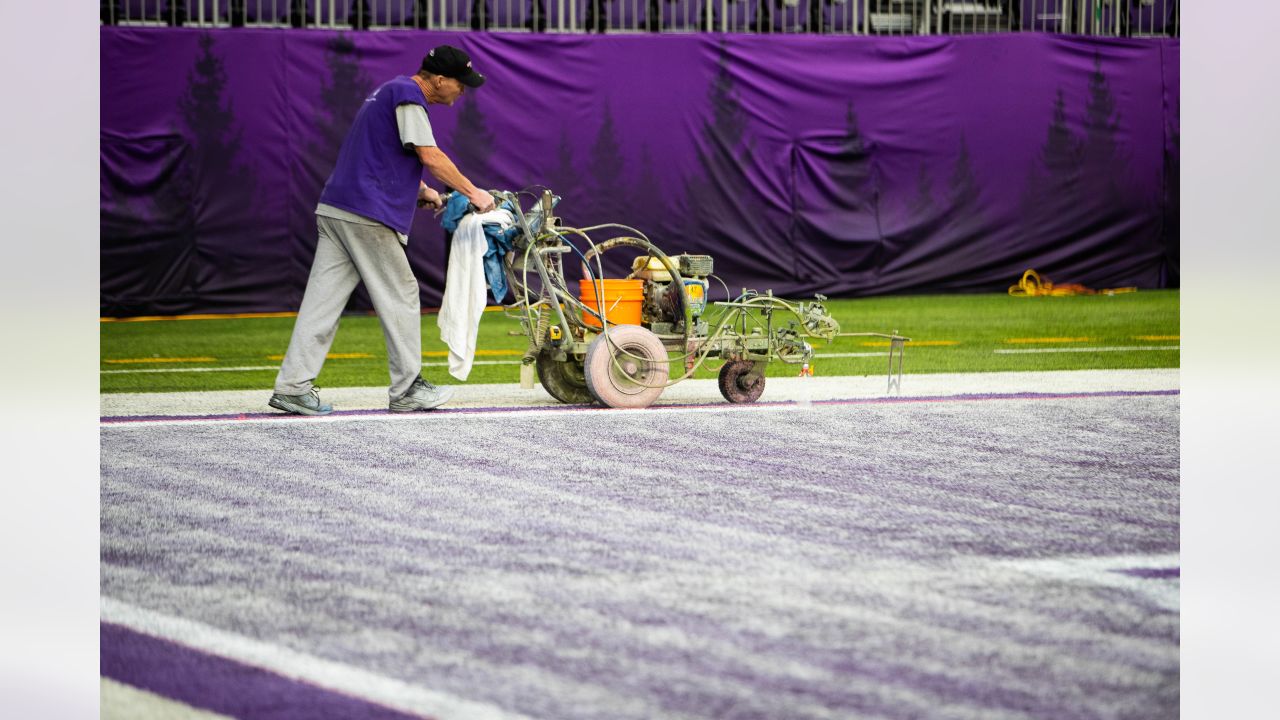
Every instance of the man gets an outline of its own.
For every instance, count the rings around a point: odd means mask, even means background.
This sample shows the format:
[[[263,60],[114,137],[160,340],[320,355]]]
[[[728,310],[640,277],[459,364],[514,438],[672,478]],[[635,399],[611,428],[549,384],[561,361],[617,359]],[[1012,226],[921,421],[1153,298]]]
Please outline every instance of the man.
[[[428,104],[452,105],[468,88],[479,88],[485,78],[473,69],[466,52],[443,44],[425,56],[418,74],[398,77],[380,86],[364,101],[345,139],[317,207],[318,242],[312,268],[287,352],[276,380],[269,406],[294,414],[327,415],[333,406],[321,402],[313,381],[318,376],[335,335],[342,311],[358,282],[363,281],[379,318],[387,347],[390,373],[389,409],[398,412],[435,409],[450,399],[453,390],[435,386],[421,377],[421,321],[418,285],[404,251],[416,205],[442,206],[440,194],[421,181],[423,165],[439,182],[466,195],[480,212],[493,210],[493,197],[470,182],[436,145],[426,110]]]

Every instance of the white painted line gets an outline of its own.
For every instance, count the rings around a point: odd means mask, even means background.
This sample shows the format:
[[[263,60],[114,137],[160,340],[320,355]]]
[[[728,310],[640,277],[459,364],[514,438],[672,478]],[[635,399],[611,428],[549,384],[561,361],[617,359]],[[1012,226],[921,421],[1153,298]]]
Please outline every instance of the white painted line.
[[[100,423],[102,429],[133,429],[187,425],[252,425],[271,424],[275,425],[379,421],[392,422],[440,420],[455,422],[460,418],[472,416],[513,415],[536,417],[552,415],[563,417],[568,413],[606,412],[612,414],[631,414],[661,411],[679,413],[738,412],[771,412],[807,410],[812,407],[812,400],[799,400],[792,402],[783,402],[735,405],[718,401],[714,404],[686,406],[674,405],[655,405],[648,408],[609,408],[593,405],[570,406],[557,405],[544,409],[530,409],[526,407],[459,408],[451,412],[362,412],[358,414],[334,414],[322,416],[301,417],[281,412],[275,415],[249,417],[179,418],[168,420],[129,420]]]
[[[226,372],[272,370],[278,370],[280,366],[242,366],[238,367],[195,367],[173,368],[134,369],[114,370],[101,370],[100,374],[120,374],[153,373],[198,372]]]
[[[1000,354],[1056,353],[1071,352],[1111,352],[1132,351],[1179,350],[1181,346],[1174,345],[1170,346],[1119,346],[1097,347],[1072,347],[1050,348],[1016,349],[996,349],[993,353]]]
[[[100,374],[168,373],[191,372],[228,372],[274,370],[279,370],[279,366],[240,366],[236,367],[193,367],[175,368],[141,369],[100,370]],[[475,360],[472,365],[519,365],[521,361]],[[423,362],[422,367],[447,367],[448,362]]]
[[[406,712],[437,717],[460,717],[497,720],[526,718],[491,704],[460,698],[444,692],[426,689],[356,667],[328,660],[226,631],[198,622],[166,615],[107,597],[101,597],[101,620],[198,650],[254,666]]]

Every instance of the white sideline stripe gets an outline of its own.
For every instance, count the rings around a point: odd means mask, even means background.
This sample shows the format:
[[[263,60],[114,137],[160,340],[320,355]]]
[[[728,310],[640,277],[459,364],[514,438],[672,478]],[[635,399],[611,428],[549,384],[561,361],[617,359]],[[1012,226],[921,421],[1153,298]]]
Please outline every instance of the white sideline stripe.
[[[188,425],[231,425],[242,426],[263,424],[371,422],[424,422],[435,421],[452,422],[462,418],[477,416],[516,415],[523,417],[563,416],[569,414],[590,413],[628,414],[662,412],[667,413],[725,413],[812,412],[815,401],[821,404],[833,402],[869,400],[919,400],[920,396],[880,395],[872,398],[796,398],[783,401],[735,405],[718,402],[690,406],[657,404],[646,408],[609,408],[594,406],[573,407],[558,405],[544,409],[530,409],[526,407],[459,408],[453,412],[432,412],[353,414],[336,414],[323,416],[299,417],[283,413],[262,417],[177,418],[169,420],[116,421],[100,423],[101,430],[139,430],[147,428]],[[960,396],[930,396],[923,398],[932,403],[966,402],[970,399]],[[1018,392],[1006,393],[989,393],[996,396],[1011,395],[1012,400],[1023,401]],[[1061,391],[1073,395],[1075,391]]]
[[[1054,353],[1071,352],[1107,352],[1130,351],[1169,350],[1180,350],[1180,345],[1164,346],[1123,346],[1089,347],[1040,348],[1024,349],[996,349],[993,353],[1000,354]]]
[[[100,374],[166,373],[187,372],[227,372],[273,370],[279,370],[279,366],[241,366],[237,367],[196,367],[174,368],[144,369],[100,370]],[[472,365],[519,365],[520,361],[477,360],[473,361]],[[422,367],[447,367],[448,362],[423,362]]]
[[[324,659],[222,630],[194,621],[165,615],[104,596],[101,600],[101,620],[202,651],[275,672],[281,675],[310,683],[405,712],[442,718],[523,719],[527,717],[489,704],[460,698],[444,692],[429,690],[345,664]]]
[[[124,369],[118,370],[100,370],[100,374],[120,374],[153,373],[198,372],[227,372],[273,370],[279,370],[279,366],[242,366],[238,367],[201,367],[167,368]]]
[[[385,422],[456,420],[460,417],[518,414],[522,417],[556,416],[563,417],[567,413],[607,412],[611,415],[649,412],[696,413],[721,412],[786,412],[806,411],[812,409],[813,400],[800,399],[775,403],[733,405],[718,403],[704,406],[654,405],[648,408],[608,408],[597,406],[583,406],[579,409],[560,405],[545,409],[529,409],[520,407],[467,408],[465,412],[425,412],[314,416],[303,418],[281,413],[267,417],[188,418],[168,420],[129,421],[100,423],[102,429],[133,429],[185,425],[237,425],[306,423]]]

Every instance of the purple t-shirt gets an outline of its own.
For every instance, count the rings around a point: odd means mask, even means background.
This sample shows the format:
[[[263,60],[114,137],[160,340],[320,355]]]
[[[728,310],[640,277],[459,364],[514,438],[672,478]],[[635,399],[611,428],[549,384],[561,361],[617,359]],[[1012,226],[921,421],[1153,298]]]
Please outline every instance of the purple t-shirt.
[[[409,76],[398,76],[379,87],[363,103],[341,147],[337,161],[320,197],[320,202],[381,222],[403,234],[409,234],[423,172],[421,162],[413,150],[402,145],[395,110],[402,103],[415,103],[426,109],[426,101],[419,86]]]

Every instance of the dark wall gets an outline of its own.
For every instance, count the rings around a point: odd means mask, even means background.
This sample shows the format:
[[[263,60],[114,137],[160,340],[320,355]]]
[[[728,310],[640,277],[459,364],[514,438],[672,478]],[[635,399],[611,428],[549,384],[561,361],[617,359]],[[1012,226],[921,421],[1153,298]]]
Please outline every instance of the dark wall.
[[[712,35],[608,36],[252,30],[203,30],[103,27],[101,37],[101,313],[106,315],[295,310],[300,302],[315,242],[314,206],[351,119],[363,99],[380,81],[415,71],[427,49],[445,42],[465,48],[489,82],[451,107],[432,106],[430,114],[440,145],[471,179],[484,187],[518,189],[545,183],[564,197],[559,214],[576,226],[612,221],[635,226],[669,252],[709,252],[729,286],[831,296],[1003,290],[1031,266],[1058,282],[1163,288],[1178,283],[1179,40],[1108,40],[1034,34],[904,38]],[[429,213],[419,213],[408,248],[426,306],[438,306],[444,282],[444,235]]]

